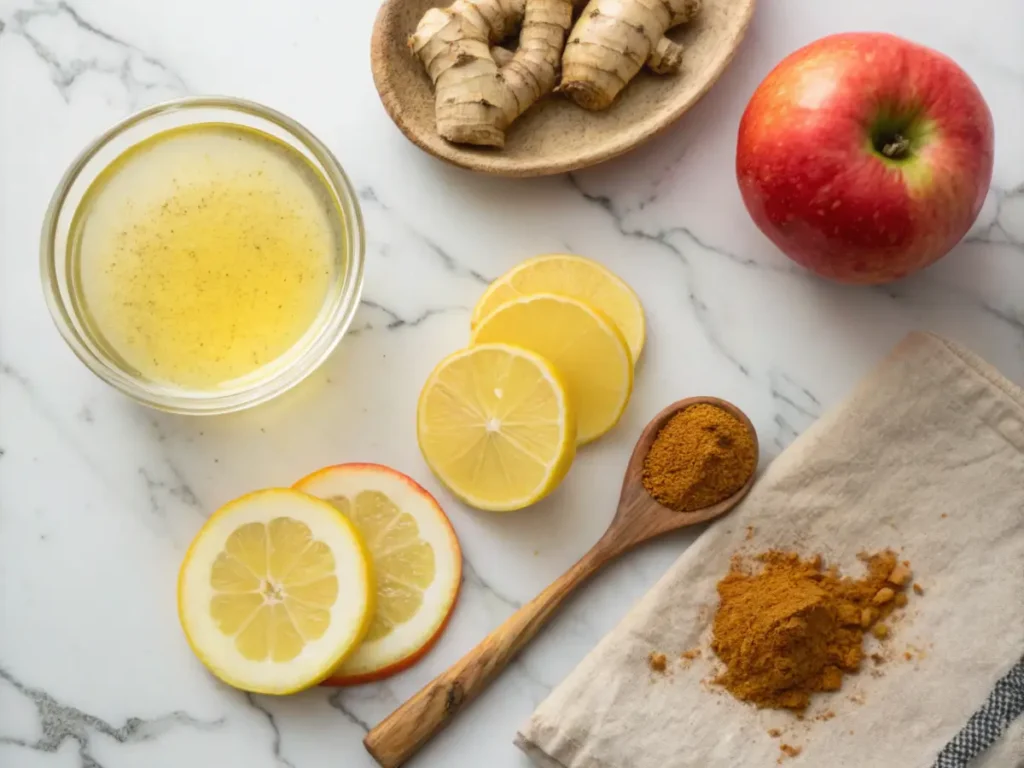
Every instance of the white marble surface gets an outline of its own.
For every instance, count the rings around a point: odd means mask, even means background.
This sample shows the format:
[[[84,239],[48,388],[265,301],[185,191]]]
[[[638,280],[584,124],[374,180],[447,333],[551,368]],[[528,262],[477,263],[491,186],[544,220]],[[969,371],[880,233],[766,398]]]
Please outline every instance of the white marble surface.
[[[68,2],[0,1],[0,765],[21,768],[220,765],[253,768],[344,768],[372,765],[360,742],[366,729],[464,652],[589,548],[611,518],[621,470],[642,424],[667,401],[694,394],[720,394],[749,411],[761,435],[766,462],[846,391],[909,328],[940,331],[974,348],[1020,382],[1024,377],[1024,7],[1018,0],[991,0],[969,7],[951,0],[856,1],[784,0],[762,4],[743,49],[712,93],[668,133],[623,159],[568,177],[516,182],[475,176],[437,163],[403,140],[377,101],[368,66],[368,42],[376,0],[72,0]],[[169,416],[139,408],[92,377],[64,346],[46,314],[38,279],[37,244],[42,213],[60,173],[87,139],[136,108],[171,96],[227,93],[265,102],[298,118],[333,147],[360,191],[368,233],[366,299],[353,332],[313,380],[276,402],[238,416],[203,419]],[[381,685],[279,699],[246,696],[217,684],[191,655],[179,630],[174,603],[175,573],[187,543],[211,509],[255,487],[284,484],[324,464],[353,460],[383,461],[410,473],[436,492],[455,523],[467,557],[465,590],[451,626],[436,650],[414,669]],[[979,83],[995,115],[997,146],[993,187],[975,232],[951,256],[923,274],[884,289],[851,289],[823,283],[792,266],[757,232],[742,208],[732,170],[736,122],[757,81],[787,52],[825,33],[856,29],[892,30],[953,55]],[[417,453],[413,415],[418,388],[437,359],[465,343],[469,310],[487,280],[526,256],[552,250],[581,251],[610,265],[638,289],[649,314],[650,338],[630,409],[613,435],[583,452],[561,491],[532,510],[501,517],[468,511],[439,489]],[[418,766],[522,768],[527,762],[510,744],[515,728],[692,540],[684,533],[632,553],[589,586],[483,698],[422,754]]]

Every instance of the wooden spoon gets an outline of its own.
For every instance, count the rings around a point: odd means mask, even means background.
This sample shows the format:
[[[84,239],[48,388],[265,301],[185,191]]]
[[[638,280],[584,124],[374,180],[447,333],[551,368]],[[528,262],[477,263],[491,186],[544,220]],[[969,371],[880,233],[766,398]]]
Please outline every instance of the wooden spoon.
[[[473,700],[527,643],[546,622],[569,594],[587,578],[618,555],[638,544],[666,532],[712,520],[730,511],[749,491],[754,481],[754,473],[736,493],[717,504],[692,512],[678,512],[661,505],[650,496],[642,484],[643,463],[660,429],[678,411],[695,404],[715,405],[733,415],[747,427],[754,442],[756,462],[758,437],[747,416],[730,402],[711,397],[695,397],[673,403],[654,417],[641,434],[627,467],[615,517],[603,536],[577,563],[529,603],[521,608],[454,665],[427,685],[369,732],[364,741],[365,747],[382,767],[393,768],[403,765],[436,733],[446,726],[465,704]]]

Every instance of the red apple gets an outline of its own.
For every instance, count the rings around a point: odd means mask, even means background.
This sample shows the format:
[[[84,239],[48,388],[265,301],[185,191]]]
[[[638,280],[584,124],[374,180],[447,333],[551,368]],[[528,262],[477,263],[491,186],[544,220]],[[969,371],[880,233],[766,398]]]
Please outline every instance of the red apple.
[[[976,85],[955,62],[938,52],[885,33],[849,33],[825,37],[787,56],[758,87],[743,115],[738,137],[737,176],[744,201],[757,226],[789,257],[819,275],[847,283],[876,284],[902,277],[931,264],[945,254],[967,233],[982,205],[991,179],[993,162],[993,126],[990,112]]]

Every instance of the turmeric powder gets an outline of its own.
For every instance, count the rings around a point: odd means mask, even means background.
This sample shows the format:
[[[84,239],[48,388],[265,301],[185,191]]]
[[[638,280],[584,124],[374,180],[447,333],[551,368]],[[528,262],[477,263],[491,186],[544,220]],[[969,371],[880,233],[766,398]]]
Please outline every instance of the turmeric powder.
[[[645,458],[642,479],[643,485],[656,501],[676,511],[695,511],[722,501],[738,491],[752,475],[756,465],[756,444],[750,430],[737,418],[718,406],[701,403],[686,408],[672,416],[659,432]]]
[[[835,567],[824,571],[819,557],[804,561],[795,553],[770,551],[755,558],[763,566],[758,573],[750,573],[741,559],[735,558],[730,572],[717,584],[721,603],[714,620],[712,648],[727,668],[716,680],[739,699],[753,703],[760,707],[804,710],[814,692],[839,690],[844,674],[857,672],[861,663],[863,634],[871,630],[880,640],[886,636],[889,627],[876,623],[889,616],[898,605],[886,592],[904,588],[888,580],[897,565],[896,555],[889,550],[864,557],[868,572],[862,579],[842,578]]]

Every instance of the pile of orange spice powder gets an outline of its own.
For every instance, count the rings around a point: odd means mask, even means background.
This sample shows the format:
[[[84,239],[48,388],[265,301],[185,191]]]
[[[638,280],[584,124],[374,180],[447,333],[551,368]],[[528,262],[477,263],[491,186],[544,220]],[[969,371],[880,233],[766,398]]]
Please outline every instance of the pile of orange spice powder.
[[[770,551],[751,558],[734,557],[729,573],[717,584],[720,602],[713,624],[712,649],[726,668],[715,680],[737,698],[762,707],[801,711],[808,706],[812,693],[839,690],[845,674],[857,672],[862,662],[864,635],[869,632],[881,641],[889,636],[887,620],[893,611],[907,606],[910,575],[909,562],[900,563],[892,550],[860,556],[868,570],[860,580],[842,576],[836,567],[825,568],[820,556],[804,559],[792,552]],[[726,410],[707,402],[686,407],[670,418],[656,436],[644,461],[642,483],[650,495],[664,506],[684,513],[709,507],[732,496],[746,484],[757,466],[757,442],[751,428]],[[648,662],[652,671],[664,673],[668,667],[665,654],[651,652]],[[783,751],[790,757],[800,753],[800,749],[783,744]]]
[[[689,406],[672,416],[658,433],[644,461],[642,480],[644,487],[656,501],[675,511],[688,512],[705,508],[724,500],[741,489],[753,474],[757,459],[757,445],[751,430],[736,417],[716,405],[702,403]]]
[[[892,550],[861,557],[868,569],[862,579],[843,578],[835,567],[824,569],[820,556],[805,560],[793,553],[770,551],[755,557],[755,565],[735,557],[730,571],[718,584],[720,604],[714,620],[712,648],[727,669],[715,680],[737,698],[762,707],[802,710],[808,706],[812,693],[840,689],[844,674],[858,672],[863,656],[863,637],[868,631],[881,640],[890,634],[885,619],[895,610],[906,606],[910,575],[909,562],[900,563]]]

